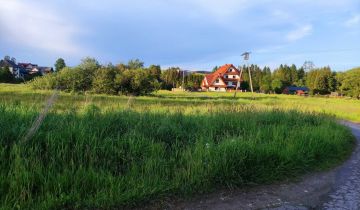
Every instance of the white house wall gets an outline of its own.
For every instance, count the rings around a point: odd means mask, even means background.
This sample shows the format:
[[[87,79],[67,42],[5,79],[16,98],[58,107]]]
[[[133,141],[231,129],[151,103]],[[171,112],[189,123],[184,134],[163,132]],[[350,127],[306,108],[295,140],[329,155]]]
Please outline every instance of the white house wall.
[[[224,77],[225,79],[229,78],[230,79],[239,79],[240,78],[239,75],[229,75],[225,74]]]
[[[218,88],[216,91],[215,87],[209,87],[209,91],[213,91],[216,92],[214,91],[219,92],[226,92],[226,89],[224,88]]]
[[[206,77],[205,78],[205,85],[208,86],[209,85]]]
[[[220,78],[218,83],[217,81],[216,83],[216,79],[213,83],[213,85],[226,85]]]

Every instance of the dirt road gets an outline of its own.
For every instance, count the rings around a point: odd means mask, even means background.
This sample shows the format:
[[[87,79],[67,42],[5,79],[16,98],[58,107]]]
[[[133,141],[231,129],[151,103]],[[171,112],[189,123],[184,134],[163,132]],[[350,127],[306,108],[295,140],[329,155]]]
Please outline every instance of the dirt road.
[[[281,183],[239,190],[232,192],[225,191],[195,198],[192,201],[180,202],[173,204],[168,204],[167,209],[187,209],[189,210],[196,209],[274,209],[278,210],[297,209],[360,209],[360,124],[356,124],[348,122],[342,122],[350,128],[357,139],[356,147],[350,159],[340,166],[330,171],[320,173],[316,173],[302,177],[298,182],[290,183]]]

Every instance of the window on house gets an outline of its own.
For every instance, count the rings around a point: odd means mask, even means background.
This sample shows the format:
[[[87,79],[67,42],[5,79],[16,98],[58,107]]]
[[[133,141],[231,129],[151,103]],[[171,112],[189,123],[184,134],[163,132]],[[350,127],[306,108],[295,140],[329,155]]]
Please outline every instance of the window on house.
[[[234,74],[233,78],[235,79],[236,77]]]
[[[221,81],[218,79],[216,79],[216,83],[219,83]]]
[[[223,76],[226,78],[228,78],[228,75]]]

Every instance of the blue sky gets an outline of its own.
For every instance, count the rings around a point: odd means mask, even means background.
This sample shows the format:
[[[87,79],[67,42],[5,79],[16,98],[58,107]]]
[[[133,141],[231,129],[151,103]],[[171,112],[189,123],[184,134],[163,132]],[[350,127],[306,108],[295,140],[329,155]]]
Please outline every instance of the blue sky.
[[[158,64],[163,67],[176,66],[192,70],[210,70],[213,66],[228,63],[243,64],[240,54],[245,51],[252,51],[250,62],[262,66],[268,65],[273,68],[282,63],[302,65],[306,59],[313,61],[317,67],[327,65],[338,71],[360,66],[360,0],[354,0],[229,0],[127,0],[55,0],[51,1],[41,0],[0,0],[0,56],[9,55],[16,57],[18,61],[27,61],[44,65],[53,65],[57,57],[63,57],[69,65],[76,65],[85,56],[95,57],[102,63],[119,63],[134,58],[138,58],[144,61],[146,65]]]

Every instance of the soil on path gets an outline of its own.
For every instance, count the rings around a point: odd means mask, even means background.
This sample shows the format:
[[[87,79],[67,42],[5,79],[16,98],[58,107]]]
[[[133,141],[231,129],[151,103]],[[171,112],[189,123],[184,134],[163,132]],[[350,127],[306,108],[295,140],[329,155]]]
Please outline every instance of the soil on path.
[[[350,128],[357,139],[356,144],[356,148],[350,158],[342,165],[330,171],[312,174],[302,177],[299,181],[291,183],[281,183],[238,190],[232,192],[226,191],[219,192],[204,196],[196,197],[189,201],[179,201],[175,203],[171,202],[162,205],[164,209],[185,209],[189,210],[208,209],[276,209],[280,210],[295,209],[360,209],[360,124],[356,124],[348,122],[341,122]]]

